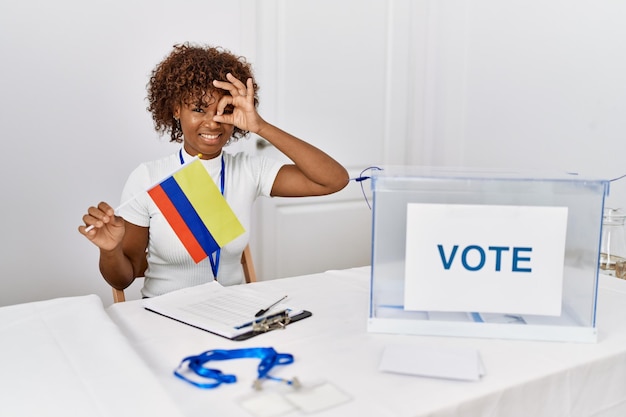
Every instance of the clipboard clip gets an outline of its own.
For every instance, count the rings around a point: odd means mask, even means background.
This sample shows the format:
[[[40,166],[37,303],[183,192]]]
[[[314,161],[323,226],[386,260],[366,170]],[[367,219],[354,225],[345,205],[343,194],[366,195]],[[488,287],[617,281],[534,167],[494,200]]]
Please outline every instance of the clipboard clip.
[[[277,329],[285,329],[290,322],[288,310],[285,310],[277,314],[266,317],[261,320],[256,321],[252,323],[252,330],[255,332],[263,333],[271,331]]]

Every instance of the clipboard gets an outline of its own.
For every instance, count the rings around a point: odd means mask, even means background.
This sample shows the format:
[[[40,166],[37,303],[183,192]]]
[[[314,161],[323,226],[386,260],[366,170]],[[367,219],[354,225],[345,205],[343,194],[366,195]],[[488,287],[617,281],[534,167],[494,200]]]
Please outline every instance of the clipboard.
[[[311,312],[303,309],[302,311],[291,316],[287,314],[281,313],[273,316],[269,316],[261,320],[257,326],[253,326],[251,331],[232,338],[231,340],[240,341],[249,339],[260,334],[266,333],[273,330],[279,329],[283,329],[288,325],[306,318],[312,316]]]
[[[160,296],[144,299],[143,304],[145,309],[160,315],[193,327],[221,336],[230,340],[241,341],[277,329],[283,329],[290,324],[312,316],[312,312],[280,303],[259,317],[255,317],[255,313],[260,309],[272,304],[278,297],[276,291],[269,292],[250,284],[225,287],[213,280],[212,282],[171,292]]]

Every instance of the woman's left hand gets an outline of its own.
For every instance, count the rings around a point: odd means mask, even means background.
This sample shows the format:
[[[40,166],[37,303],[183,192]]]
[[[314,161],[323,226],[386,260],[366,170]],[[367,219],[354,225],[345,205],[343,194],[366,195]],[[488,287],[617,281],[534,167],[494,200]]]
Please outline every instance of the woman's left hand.
[[[258,133],[264,122],[256,110],[254,103],[255,90],[252,78],[248,78],[245,84],[228,72],[226,81],[213,80],[214,87],[229,91],[231,95],[225,94],[219,101],[216,114],[213,119],[215,122],[231,124],[243,130]],[[232,113],[224,111],[230,104],[233,108]]]

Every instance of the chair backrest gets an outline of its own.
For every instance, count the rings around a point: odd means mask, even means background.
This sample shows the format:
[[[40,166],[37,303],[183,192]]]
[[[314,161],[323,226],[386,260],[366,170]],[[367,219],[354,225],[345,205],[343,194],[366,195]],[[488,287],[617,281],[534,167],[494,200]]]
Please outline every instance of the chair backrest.
[[[241,262],[243,270],[246,283],[256,282],[257,280],[252,257],[251,251],[249,245],[247,245],[242,253]],[[125,295],[124,290],[119,290],[112,287],[113,300],[116,303],[125,301]]]

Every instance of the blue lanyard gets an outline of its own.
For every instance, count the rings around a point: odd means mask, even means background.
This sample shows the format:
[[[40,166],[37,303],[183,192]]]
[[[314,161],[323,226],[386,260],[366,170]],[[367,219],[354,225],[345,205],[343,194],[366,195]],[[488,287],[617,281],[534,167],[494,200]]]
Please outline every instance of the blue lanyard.
[[[208,368],[203,365],[208,362],[214,360],[222,361],[225,360],[245,358],[257,358],[261,359],[257,369],[257,378],[254,384],[255,388],[260,389],[261,382],[265,379],[279,381],[291,385],[295,388],[299,387],[299,381],[295,378],[290,380],[274,377],[269,375],[270,370],[277,365],[285,365],[293,363],[294,360],[293,355],[285,353],[277,353],[272,347],[259,348],[247,348],[227,350],[211,350],[197,355],[184,358],[179,365],[174,371],[174,375],[183,380],[197,387],[208,389],[215,388],[224,383],[235,383],[237,379],[235,375],[222,373],[220,370]],[[189,370],[201,377],[214,381],[205,383],[195,381],[187,377],[181,372],[181,368],[186,363]]]
[[[215,253],[215,260],[212,255],[213,254],[209,254],[209,259],[211,264],[211,268],[216,281],[219,267],[221,249],[219,247]],[[223,152],[222,154],[221,161],[220,184],[220,191],[223,197],[225,188],[225,162]],[[184,164],[184,160],[182,152],[182,148],[179,151],[179,158],[182,166]]]

